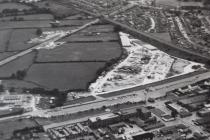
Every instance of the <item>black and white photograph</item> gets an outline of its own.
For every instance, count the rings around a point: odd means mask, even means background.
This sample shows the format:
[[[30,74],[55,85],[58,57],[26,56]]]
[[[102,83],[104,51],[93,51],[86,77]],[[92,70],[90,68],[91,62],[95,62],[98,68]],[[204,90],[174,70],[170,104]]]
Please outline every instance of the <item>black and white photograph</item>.
[[[0,140],[210,140],[210,0],[0,0]]]

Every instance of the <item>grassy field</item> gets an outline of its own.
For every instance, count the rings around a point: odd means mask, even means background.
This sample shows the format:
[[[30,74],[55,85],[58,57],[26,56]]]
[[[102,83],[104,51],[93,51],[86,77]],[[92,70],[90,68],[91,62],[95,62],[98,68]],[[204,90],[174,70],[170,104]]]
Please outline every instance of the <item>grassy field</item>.
[[[0,66],[0,77],[9,77],[14,73],[15,73],[19,70],[23,70],[29,68],[29,67],[33,62],[35,56],[35,52],[31,52],[33,53],[28,54],[13,61],[2,66]]]
[[[164,40],[168,42],[171,42],[171,38],[169,33],[151,33],[151,35],[156,36],[156,37]]]
[[[0,29],[5,29],[22,28],[47,28],[51,27],[51,24],[50,23],[54,20],[30,20],[26,21],[0,21]],[[89,19],[85,20],[61,20],[60,23],[61,27],[62,25],[73,26],[80,26],[85,24],[86,23],[90,22],[92,20],[88,20]]]
[[[116,58],[120,57],[121,53],[121,47],[119,43],[117,42],[98,42],[94,43],[92,42],[90,43],[71,43],[65,44],[56,48],[51,50],[47,50],[45,49],[39,50],[38,56],[36,61],[39,62],[53,62],[72,61],[108,61],[114,58]]]
[[[8,46],[8,51],[15,51],[24,50],[33,46],[34,45],[36,44],[32,44],[26,43],[32,38],[33,38],[37,37],[36,33],[36,29],[16,29],[12,32],[11,36]]]
[[[81,12],[79,12],[73,8],[71,9],[72,8],[68,8],[64,6],[59,5],[49,0],[45,0],[47,1],[40,2],[35,4],[39,7],[42,8],[48,8],[57,16],[63,16],[63,15],[65,16],[70,15],[68,16],[72,15],[75,15],[79,13]]]
[[[0,60],[2,60],[10,56],[15,54],[17,52],[6,52],[4,53],[0,53]]]
[[[103,41],[101,42],[110,41],[115,41],[119,40],[119,37],[117,33],[101,33],[97,35],[78,35],[80,34],[73,35],[69,37],[63,39],[62,41],[67,42],[85,42],[94,41],[92,42],[97,41]]]
[[[35,121],[34,121],[30,119],[25,119],[26,118],[22,119],[11,119],[3,121],[0,122],[0,139],[3,140],[9,140],[13,134],[13,131],[18,130],[24,129],[26,127],[31,128],[29,127],[34,127],[38,126]]]
[[[12,3],[1,3],[0,6],[0,12],[1,12],[5,9],[17,9],[21,10],[26,9],[30,9],[31,7],[18,3],[14,3],[10,2]]]
[[[79,89],[83,90],[87,89],[88,83],[88,82],[92,82],[96,78],[97,74],[96,75],[97,71],[105,66],[105,63],[101,63],[94,62],[90,63],[60,63],[40,64],[35,64],[30,68],[28,72],[25,80],[30,81],[32,81],[41,85],[49,88],[52,89],[56,88],[62,90],[70,90]]]
[[[31,15],[17,16],[15,16],[18,20],[18,18],[23,18],[25,20],[51,20],[55,18],[50,14],[33,14]],[[2,20],[10,20],[14,19],[14,16],[8,16],[10,17],[4,17],[0,18],[0,22]]]
[[[39,87],[39,85],[36,85],[30,82],[19,80],[3,80],[2,83],[3,84],[5,88],[9,89],[13,87],[13,88],[18,89],[28,88],[32,88]]]
[[[10,36],[12,32],[12,30],[0,30],[0,52],[4,52],[8,44],[9,39],[10,41]]]
[[[170,6],[175,7],[177,7],[179,4],[178,0],[156,0],[157,5],[158,4]]]
[[[35,21],[15,21],[7,22],[9,21],[0,22],[0,29],[5,29],[20,28],[36,28],[41,27],[39,28],[44,27],[51,27],[50,23],[51,21],[52,20],[47,21],[49,20],[44,20],[40,21],[39,20]]]
[[[87,32],[101,32],[99,33],[106,32],[114,32],[114,26],[109,24],[105,25],[94,25],[89,27],[84,30],[80,31],[80,33]]]

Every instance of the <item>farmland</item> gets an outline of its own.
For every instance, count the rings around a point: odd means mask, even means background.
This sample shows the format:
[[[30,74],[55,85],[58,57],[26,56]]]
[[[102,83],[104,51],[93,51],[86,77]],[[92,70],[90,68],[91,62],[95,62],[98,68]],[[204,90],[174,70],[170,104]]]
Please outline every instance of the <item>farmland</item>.
[[[105,24],[103,25],[95,25],[91,26],[80,32],[80,33],[89,32],[98,32],[102,33],[107,32],[113,32],[114,30],[114,26],[113,25]]]
[[[11,30],[1,30],[0,33],[0,40],[1,44],[0,49],[1,52],[4,52],[8,44],[7,44],[10,38],[11,32]]]
[[[4,86],[5,87],[8,89],[15,88],[16,89],[20,89],[20,90],[27,87],[28,88],[34,88],[39,87],[39,85],[35,84],[32,82],[30,82],[22,80],[17,80],[10,79],[6,80],[3,80],[2,83]]]
[[[8,119],[10,120],[2,121],[1,120],[0,127],[0,136],[1,140],[3,140],[10,139],[13,134],[13,131],[18,130],[25,129],[23,128],[29,127],[27,128],[35,127],[37,126],[36,122],[32,120],[28,119]],[[6,125],[6,130],[5,128]]]
[[[41,8],[49,8],[55,15],[59,17],[62,16],[74,15],[79,13],[81,12],[79,12],[73,8],[71,9],[67,8],[67,7],[55,4],[47,0],[47,1],[40,2],[35,4],[37,6]]]
[[[17,3],[2,3],[4,4],[0,4],[0,12],[1,12],[5,9],[16,9],[21,10],[26,9],[30,9],[31,7]]]
[[[179,4],[178,0],[157,0],[156,2],[157,4],[170,6],[177,7]]]
[[[120,57],[121,53],[121,51],[120,44],[117,42],[98,42],[94,43],[70,43],[63,45],[51,50],[48,50],[44,49],[40,50],[36,61],[39,62],[60,62],[83,61],[103,61],[105,62],[110,60],[116,58]]]
[[[22,28],[44,28],[49,27],[47,28],[51,27],[51,24],[50,23],[54,20],[28,20],[26,21],[9,21],[11,22],[1,21],[0,24],[0,29],[5,29]],[[66,26],[80,26],[88,22],[90,22],[90,20],[62,20],[61,23],[61,25]]]
[[[2,60],[10,56],[15,54],[17,52],[3,52],[5,53],[0,53],[0,60]]]
[[[14,20],[15,18],[18,19],[22,18],[24,21],[29,20],[51,20],[55,18],[50,14],[35,14],[33,15],[28,15],[18,16],[14,16],[4,17],[0,18],[0,21],[3,21]]]
[[[19,70],[24,70],[29,68],[31,64],[33,64],[34,59],[35,55],[34,51],[33,53],[31,53],[22,57],[21,57],[18,59],[0,67],[0,77],[11,77],[12,74],[17,72]]]
[[[13,78],[9,80],[3,80],[4,87],[12,88],[10,87],[19,88],[33,88],[38,86],[47,89],[52,89],[56,88],[60,90],[87,90],[90,83],[94,81],[102,70],[106,65],[106,63],[121,56],[121,45],[119,42],[119,35],[114,32],[114,26],[106,24],[104,25],[95,25],[88,28],[69,37],[62,39],[65,43],[62,45],[52,49],[40,49],[27,55],[21,57],[7,64],[0,67],[0,77],[5,78]],[[29,20],[21,21],[5,21],[0,22],[1,28],[5,28],[1,31],[2,41],[2,51],[0,59],[4,59],[20,51],[30,48],[38,43],[29,43],[30,40],[39,37],[36,32],[40,26],[43,32],[48,32],[66,30],[72,30],[90,21],[90,19],[61,20],[61,26],[53,29],[49,23],[53,20],[48,19],[48,15],[41,18],[45,20],[30,20],[34,18],[38,18],[38,15],[27,15]],[[23,80],[18,80],[14,77],[10,77],[18,71],[24,71],[27,73]],[[68,27],[64,26],[65,24],[69,25]],[[44,17],[47,17],[46,21]]]
[[[92,34],[86,35],[73,35],[70,37],[64,39],[61,41],[70,42],[82,42],[101,41],[101,42],[104,41],[102,42],[107,41],[115,41],[119,40],[118,34],[114,33],[99,33],[101,34],[91,35]]]
[[[106,64],[102,62],[88,62],[86,63],[59,63],[39,64],[34,64],[29,70],[27,76],[25,80],[30,81],[32,81],[46,87],[50,89],[52,89],[56,88],[62,90],[70,90],[68,89],[75,90],[73,89],[78,90],[76,89],[82,90],[86,90],[88,86],[88,83],[91,82],[96,79],[96,74],[98,70],[103,68]]]
[[[0,67],[0,76],[4,85],[7,89],[14,88],[16,89],[41,87],[47,89],[52,89],[56,88],[61,91],[66,90],[87,90],[90,83],[95,81],[97,77],[110,62],[117,59],[121,56],[122,52],[119,35],[115,30],[114,26],[109,24],[100,24],[91,26],[77,33],[58,41],[65,43],[54,48],[40,48],[26,55],[24,55],[10,62],[5,64]],[[32,7],[18,3],[13,3],[9,2],[1,4],[0,11],[6,8],[10,9],[12,6],[8,7],[7,5],[19,5],[14,7],[20,11],[16,16],[14,13],[6,13],[0,17],[0,42],[1,46],[0,51],[0,60],[3,60],[15,54],[28,49],[38,44],[47,39],[48,35],[61,31],[69,31],[74,30],[83,25],[93,20],[94,18],[85,14],[82,14],[73,8],[71,9],[47,1],[35,3],[36,7]],[[36,5],[40,8],[50,8],[50,13],[47,9],[44,13],[37,11],[30,13],[31,8],[37,8]],[[19,72],[22,71],[26,74],[21,78],[17,78],[17,72]],[[59,25],[55,27],[53,25],[55,18],[59,20]],[[42,34],[37,34],[37,29],[41,30]],[[29,10],[28,14],[23,12]],[[6,4],[6,6],[1,6]]]
[[[17,29],[12,31],[10,40],[8,44],[8,51],[17,51],[26,49],[31,47],[35,44],[31,44],[27,43],[30,39],[35,37],[37,36],[36,33],[36,29]]]

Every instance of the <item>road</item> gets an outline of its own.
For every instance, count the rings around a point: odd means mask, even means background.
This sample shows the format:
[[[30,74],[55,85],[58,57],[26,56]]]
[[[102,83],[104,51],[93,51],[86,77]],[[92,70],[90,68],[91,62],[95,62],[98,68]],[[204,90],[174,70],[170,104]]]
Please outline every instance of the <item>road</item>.
[[[87,103],[68,106],[64,106],[60,108],[57,108],[57,110],[43,110],[32,112],[31,111],[30,115],[35,116],[49,117],[54,116],[69,114],[75,113],[79,111],[83,111],[92,109],[93,108],[99,108],[103,106],[111,105],[128,102],[128,101],[132,102],[136,102],[140,101],[145,100],[145,88],[142,89],[137,91],[129,92],[125,94],[114,96],[109,97],[95,101]],[[165,95],[166,92],[191,84],[204,79],[210,78],[210,71],[204,73],[188,77],[174,81],[173,81],[163,84],[160,83],[159,85],[153,86],[153,90],[148,93],[147,94],[148,97],[156,97]]]
[[[91,25],[96,23],[99,22],[99,19],[97,19],[92,21],[88,23],[87,23],[84,25],[74,30],[63,32],[65,33],[61,33],[57,35],[53,36],[44,42],[40,44],[36,45],[35,46],[20,52],[16,54],[6,58],[0,61],[0,66],[2,66],[21,57],[31,52],[36,49],[40,48],[44,48],[43,47],[48,45],[52,42],[58,41],[59,40],[67,36],[69,36],[78,32],[86,28]]]

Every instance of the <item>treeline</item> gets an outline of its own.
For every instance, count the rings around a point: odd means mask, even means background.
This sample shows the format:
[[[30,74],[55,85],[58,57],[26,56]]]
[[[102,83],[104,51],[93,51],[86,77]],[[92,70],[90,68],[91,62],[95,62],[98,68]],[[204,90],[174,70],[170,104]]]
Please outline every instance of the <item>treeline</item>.
[[[0,17],[11,16],[17,16],[24,15],[39,14],[43,14],[50,13],[50,10],[45,8],[38,8],[24,9],[22,10],[14,8],[13,9],[7,8],[1,11],[3,12],[0,13]]]
[[[119,61],[123,60],[124,59],[128,56],[127,52],[123,49],[121,51],[121,56],[116,58],[111,59],[110,61],[106,62],[105,66],[99,69],[96,73],[96,78],[91,81],[86,85],[88,90],[89,85],[97,80],[97,79],[100,75],[104,75],[109,71],[114,68],[112,67],[120,62]]]

